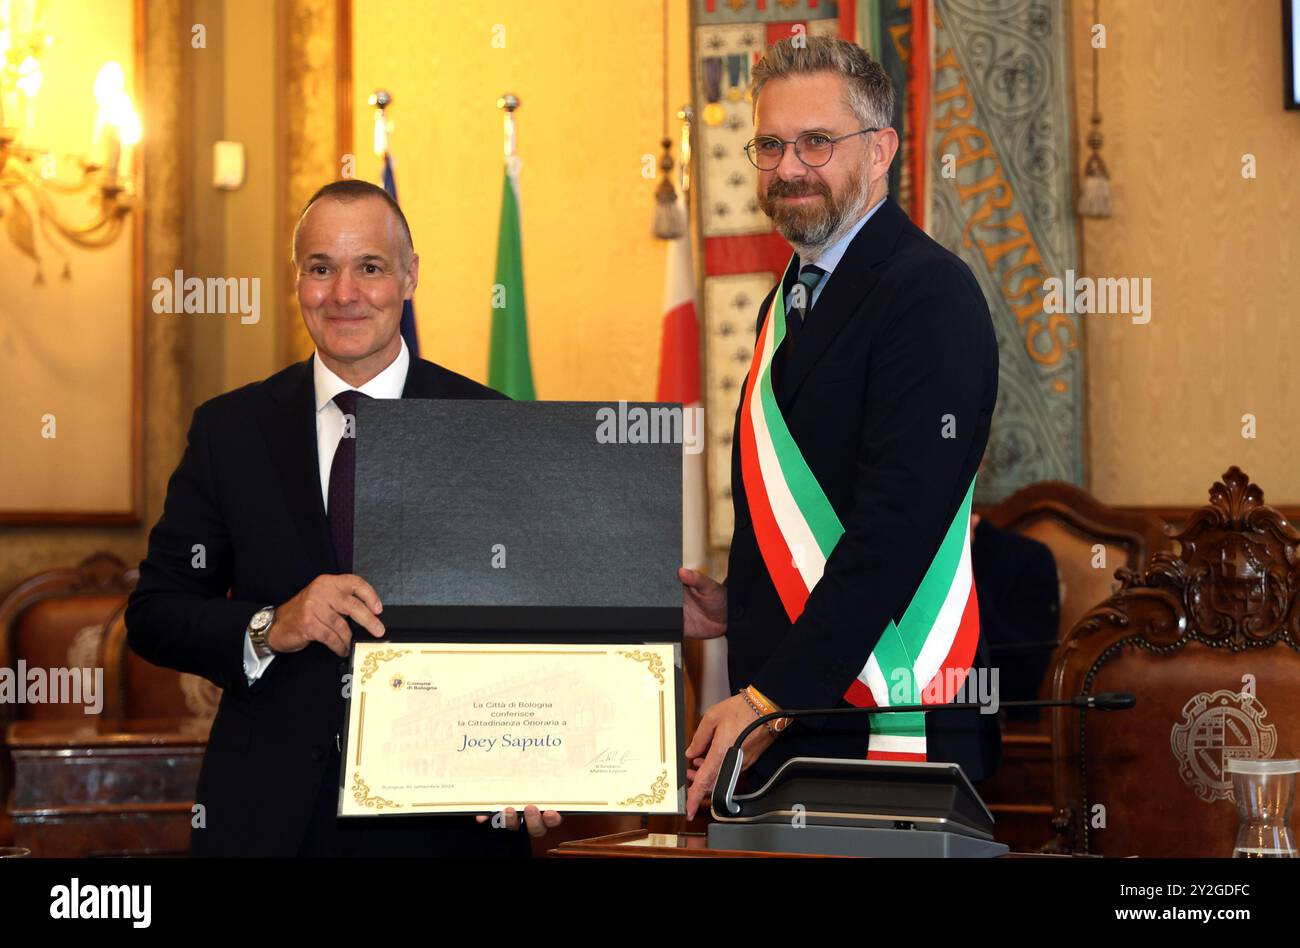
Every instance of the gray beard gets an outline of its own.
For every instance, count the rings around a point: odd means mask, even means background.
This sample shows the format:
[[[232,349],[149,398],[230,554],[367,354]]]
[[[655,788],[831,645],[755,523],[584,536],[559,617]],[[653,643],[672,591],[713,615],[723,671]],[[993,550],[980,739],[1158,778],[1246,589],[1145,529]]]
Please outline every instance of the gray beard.
[[[816,260],[855,226],[867,209],[870,187],[867,183],[839,213],[829,213],[814,227],[805,229],[800,233],[787,233],[785,228],[778,224],[778,230],[786,240],[790,242],[802,262],[811,262]]]

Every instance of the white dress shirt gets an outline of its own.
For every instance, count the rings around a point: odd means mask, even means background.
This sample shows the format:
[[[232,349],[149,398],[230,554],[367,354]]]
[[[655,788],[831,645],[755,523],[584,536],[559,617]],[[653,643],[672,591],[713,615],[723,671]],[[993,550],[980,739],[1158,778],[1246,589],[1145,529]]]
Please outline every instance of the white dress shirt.
[[[336,395],[354,388],[324,365],[317,352],[313,358],[313,377],[315,393],[315,417],[320,485],[324,506],[328,515],[328,493],[330,472],[335,453],[343,433],[345,421],[342,410],[333,400]],[[356,390],[372,398],[396,399],[402,396],[410,363],[410,353],[403,339],[399,352],[391,364]],[[258,656],[251,642],[251,637],[246,633],[244,652],[244,672],[250,684],[259,678],[274,659],[274,655],[263,658]]]

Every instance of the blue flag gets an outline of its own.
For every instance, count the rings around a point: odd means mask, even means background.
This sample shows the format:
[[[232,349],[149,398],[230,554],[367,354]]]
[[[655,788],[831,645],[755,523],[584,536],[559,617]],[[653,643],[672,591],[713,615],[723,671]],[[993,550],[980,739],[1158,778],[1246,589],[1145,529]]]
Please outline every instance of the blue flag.
[[[404,301],[400,325],[400,331],[413,359],[420,358],[419,344],[417,339],[413,301],[408,299]],[[383,171],[383,184],[386,191],[392,198],[394,202],[398,202],[398,195],[390,155],[385,152]]]

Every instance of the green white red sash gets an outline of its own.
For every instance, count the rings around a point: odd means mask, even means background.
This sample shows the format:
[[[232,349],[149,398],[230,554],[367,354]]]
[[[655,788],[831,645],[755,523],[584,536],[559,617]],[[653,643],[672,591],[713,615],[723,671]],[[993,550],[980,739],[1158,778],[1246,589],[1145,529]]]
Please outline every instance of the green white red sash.
[[[742,478],[760,552],[791,622],[797,621],[845,529],[793,438],[777,405],[771,374],[773,356],[787,333],[781,280],[758,337],[740,412],[740,442]],[[857,707],[948,703],[962,684],[973,660],[979,635],[978,607],[970,560],[970,514],[974,485],[973,479],[901,621],[891,621],[844,698]],[[872,716],[867,759],[926,760],[925,713],[904,712]]]

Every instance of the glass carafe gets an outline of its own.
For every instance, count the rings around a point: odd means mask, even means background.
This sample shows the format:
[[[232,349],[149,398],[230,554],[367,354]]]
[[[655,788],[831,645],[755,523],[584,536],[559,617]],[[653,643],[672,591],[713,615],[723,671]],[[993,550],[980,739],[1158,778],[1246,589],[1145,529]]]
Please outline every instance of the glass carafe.
[[[1296,773],[1300,771],[1300,760],[1228,759],[1226,769],[1233,782],[1233,789],[1240,820],[1236,843],[1233,852],[1233,858],[1295,858],[1300,856],[1289,821],[1295,792]]]

